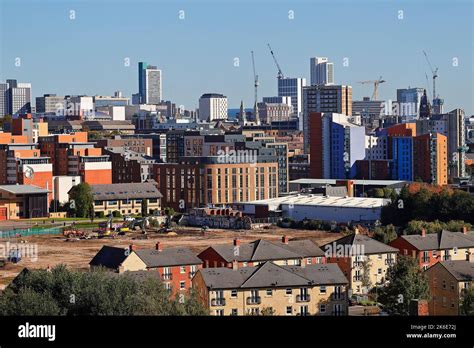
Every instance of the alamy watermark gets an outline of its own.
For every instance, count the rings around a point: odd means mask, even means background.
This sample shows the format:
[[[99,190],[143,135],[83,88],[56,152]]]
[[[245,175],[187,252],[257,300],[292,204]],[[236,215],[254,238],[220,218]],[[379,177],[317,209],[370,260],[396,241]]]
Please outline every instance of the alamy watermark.
[[[38,259],[38,245],[34,243],[14,243],[6,242],[4,243],[0,243],[0,258],[9,259],[15,258],[19,259],[24,258],[28,258],[35,263]]]

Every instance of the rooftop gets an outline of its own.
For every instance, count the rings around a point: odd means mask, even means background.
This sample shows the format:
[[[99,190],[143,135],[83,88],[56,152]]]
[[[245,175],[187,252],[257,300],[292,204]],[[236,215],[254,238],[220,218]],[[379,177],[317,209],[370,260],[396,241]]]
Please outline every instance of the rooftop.
[[[337,250],[337,246],[341,245],[344,246],[353,246],[355,251],[359,251],[364,254],[395,253],[399,251],[398,249],[385,244],[376,240],[365,235],[357,234],[354,233],[343,237],[332,242],[325,244],[322,248],[323,250],[330,246],[333,250]],[[360,249],[358,246],[364,247]],[[336,248],[333,247],[335,244]]]
[[[348,284],[347,280],[337,264],[324,264],[306,265],[305,267],[295,266],[281,266],[277,265],[272,262],[266,262],[256,267],[247,267],[234,270],[226,267],[216,268],[204,268],[199,270],[207,287],[217,289],[237,289],[287,287],[314,286],[319,285],[342,284]]]
[[[298,195],[293,195],[275,198],[253,201],[240,204],[264,205],[268,205],[271,210],[276,210],[280,205],[289,204],[298,205],[321,206],[355,208],[379,208],[389,203],[390,199],[376,198],[350,197],[339,197],[323,196],[311,194],[296,194]]]
[[[95,200],[127,199],[155,198],[162,198],[162,195],[155,185],[152,183],[147,182],[143,183],[136,183],[114,184],[91,185],[91,189]]]
[[[424,236],[416,234],[417,235],[404,235],[400,237],[405,240],[412,245],[417,249],[421,251],[426,250],[436,250],[458,248],[467,248],[474,247],[474,231],[468,232],[465,235],[461,232],[454,232],[443,230],[438,233],[428,233]]]
[[[385,186],[405,184],[411,183],[409,181],[391,180],[365,180],[353,179],[349,181],[353,181],[354,185],[381,186]],[[336,179],[312,179],[304,178],[290,181],[291,184],[324,184],[335,185],[337,181],[341,181]]]
[[[33,194],[46,193],[50,192],[49,190],[45,189],[32,185],[0,185],[0,190],[6,191],[13,194]]]
[[[162,267],[167,266],[188,265],[192,265],[201,264],[202,262],[190,249],[182,247],[174,247],[172,248],[166,248],[162,250],[152,249],[139,249],[135,251],[138,257],[145,263],[148,268]]]
[[[467,260],[459,260],[457,261],[444,261],[438,262],[459,281],[474,281],[474,263]]]

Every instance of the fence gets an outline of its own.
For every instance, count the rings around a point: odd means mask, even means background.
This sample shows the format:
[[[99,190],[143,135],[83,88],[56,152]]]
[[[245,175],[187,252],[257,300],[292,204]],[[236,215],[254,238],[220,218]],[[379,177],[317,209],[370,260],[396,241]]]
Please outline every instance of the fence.
[[[5,231],[0,231],[0,239],[3,238],[7,238],[24,237],[36,235],[62,234],[63,227],[54,227],[52,228],[45,228],[43,229],[39,228],[17,229]]]

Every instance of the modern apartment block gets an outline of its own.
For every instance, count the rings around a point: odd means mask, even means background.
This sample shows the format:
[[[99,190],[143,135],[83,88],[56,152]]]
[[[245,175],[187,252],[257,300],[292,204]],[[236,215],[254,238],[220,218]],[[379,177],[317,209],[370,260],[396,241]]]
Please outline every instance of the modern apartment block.
[[[400,250],[400,254],[410,256],[416,258],[420,267],[425,270],[440,261],[448,261],[465,260],[468,255],[474,252],[474,231],[469,231],[465,227],[462,232],[452,232],[444,230],[438,233],[431,233],[427,234],[423,228],[421,235],[402,235],[390,243],[391,246]]]
[[[7,111],[4,113],[14,116],[24,114],[31,113],[32,108],[31,101],[31,83],[20,83],[13,79],[8,79],[10,80],[6,80],[6,84],[2,84],[2,87],[0,87],[0,92],[6,89],[5,99],[6,97],[6,102],[3,103],[2,107],[0,103],[0,109],[2,108]]]
[[[228,115],[228,106],[227,97],[221,94],[213,93],[206,93],[201,96],[199,100],[199,120],[204,121],[211,122],[217,120],[223,120],[227,119]]]
[[[50,157],[55,176],[68,175],[80,175],[83,182],[91,184],[112,184],[112,164],[109,159],[109,155],[102,155],[102,148],[94,148],[95,142],[88,142],[87,132],[75,132],[77,133],[51,135],[39,137],[39,146],[42,155]]]
[[[424,182],[437,185],[448,185],[447,139],[447,137],[438,133],[431,133],[429,134],[421,135],[413,138],[413,170],[415,179],[419,178]]]
[[[23,114],[11,120],[11,124],[9,125],[12,135],[17,136],[23,135],[27,137],[27,141],[31,143],[37,143],[40,136],[44,136],[48,135],[48,123],[43,121],[43,119],[33,119],[32,114]]]
[[[54,115],[61,114],[65,107],[65,96],[58,96],[55,94],[45,94],[41,97],[36,97],[36,112],[38,113]]]
[[[110,138],[97,140],[97,146],[103,148],[109,147],[116,148],[121,147],[125,150],[131,151],[148,156],[153,157],[154,153],[153,152],[154,146],[153,139],[149,138],[145,138],[140,135],[128,135],[124,136],[118,135],[113,136],[115,137]]]
[[[353,178],[356,176],[356,161],[365,159],[365,128],[348,122],[346,115],[333,113],[324,113],[314,112],[309,115],[309,137],[310,161],[310,178],[340,179]]]
[[[367,236],[359,234],[356,229],[356,233],[343,237],[321,247],[326,255],[327,263],[334,263],[338,265],[349,281],[349,286],[351,294],[367,294],[373,287],[385,284],[388,270],[396,261],[398,249],[387,245]],[[370,274],[364,274],[365,269]]]
[[[310,74],[311,78],[310,79],[311,85],[329,85],[334,84],[334,64],[329,62],[327,57],[314,57],[310,59]]]
[[[344,85],[319,85],[315,86],[308,86],[303,88],[303,114],[302,129],[304,134],[305,144],[305,150],[309,151],[310,138],[309,123],[310,114],[315,112],[324,113],[334,113],[343,114],[348,116],[352,116],[352,87]]]
[[[202,157],[196,156],[182,157],[178,163],[159,163],[154,165],[154,179],[163,195],[163,204],[179,211],[185,211],[192,208],[208,205],[231,204],[239,202],[278,197],[278,164],[275,156],[256,156],[254,161],[247,153],[235,161],[230,158],[215,156]]]
[[[238,267],[250,267],[257,266],[268,261],[278,265],[289,266],[300,266],[303,264],[308,265],[325,263],[325,256],[322,250],[311,240],[290,240],[288,236],[283,236],[281,241],[268,241],[260,239],[243,245],[239,239],[234,239],[233,244],[228,244],[211,246],[201,252],[198,256],[203,262],[203,268],[216,267],[233,267],[233,262],[237,262]]]
[[[193,286],[203,304],[209,309],[211,315],[221,316],[228,315],[258,315],[268,313],[276,315],[302,316],[313,315],[328,316],[326,315],[339,316],[348,314],[348,307],[347,280],[337,265],[331,264],[322,264],[295,266],[281,266],[271,262],[266,262],[254,267],[239,268],[234,261],[234,267],[204,268],[199,270],[193,279]]]
[[[440,261],[425,271],[428,278],[431,295],[429,303],[429,314],[436,316],[466,315],[462,310],[462,305],[466,292],[473,288],[474,284],[474,260],[471,253],[466,260],[448,261]]]

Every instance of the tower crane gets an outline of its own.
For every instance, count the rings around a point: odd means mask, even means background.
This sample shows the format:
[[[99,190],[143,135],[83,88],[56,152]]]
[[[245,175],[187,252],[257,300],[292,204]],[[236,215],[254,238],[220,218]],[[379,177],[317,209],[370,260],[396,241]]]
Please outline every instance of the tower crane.
[[[432,73],[433,87],[433,100],[437,98],[436,91],[436,79],[438,76],[438,68],[437,66],[434,70],[429,60],[427,53],[423,50],[423,53],[427,62]],[[433,103],[434,105],[434,102]]]
[[[278,70],[277,78],[280,80],[280,79],[284,78],[284,76],[279,64],[269,43],[267,44],[274,61],[276,66]]]
[[[380,76],[378,80],[371,80],[363,81],[359,81],[359,83],[364,84],[372,84],[374,85],[374,89],[372,97],[372,100],[376,101],[377,100],[378,92],[378,88],[379,84],[386,82],[386,81],[382,79],[382,76]]]
[[[255,97],[254,106],[254,111],[255,121],[257,125],[260,124],[259,116],[258,111],[258,105],[257,107],[258,99],[258,89],[259,83],[258,76],[256,73],[254,55],[254,51],[251,51],[252,61],[253,70],[254,80],[254,99]]]

